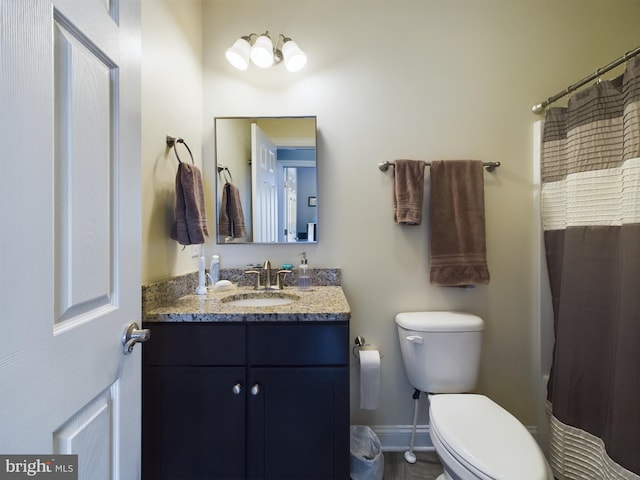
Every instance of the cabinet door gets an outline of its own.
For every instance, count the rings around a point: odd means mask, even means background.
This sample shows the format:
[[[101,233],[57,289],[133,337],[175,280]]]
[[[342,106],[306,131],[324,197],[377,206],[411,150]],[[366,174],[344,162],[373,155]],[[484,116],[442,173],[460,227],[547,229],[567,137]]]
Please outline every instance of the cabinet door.
[[[257,385],[259,389],[256,395],[248,392],[248,429],[247,433],[248,451],[248,478],[274,480],[338,480],[349,479],[349,398],[348,367],[253,367],[248,372],[248,388]]]
[[[244,389],[245,367],[190,367],[146,366],[143,377],[143,478],[149,480],[184,480],[209,479],[239,480],[245,478],[245,423],[246,395]],[[233,388],[237,384],[241,385],[240,393],[233,392]]]

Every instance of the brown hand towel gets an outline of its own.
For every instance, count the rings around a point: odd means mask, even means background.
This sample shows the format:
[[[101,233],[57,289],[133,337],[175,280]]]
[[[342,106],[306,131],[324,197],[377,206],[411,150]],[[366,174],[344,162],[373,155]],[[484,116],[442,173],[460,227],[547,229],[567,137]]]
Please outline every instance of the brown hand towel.
[[[195,165],[180,162],[176,178],[176,195],[174,215],[174,221],[170,237],[183,245],[195,245],[205,243],[208,237],[208,232],[205,208],[205,200],[201,172]]]
[[[422,209],[424,193],[424,176],[425,162],[413,160],[396,160],[394,170],[394,194],[393,198],[394,216],[395,223],[411,225],[420,225],[422,218]]]
[[[490,278],[486,258],[485,220],[484,209],[484,183],[482,162],[473,160],[457,160],[455,161],[432,161],[430,169],[431,199],[430,204],[430,283],[439,286],[462,286],[478,284],[488,284]]]
[[[227,236],[234,238],[246,237],[247,233],[245,223],[239,191],[233,184],[227,182],[223,188],[222,198],[219,217],[218,235]]]

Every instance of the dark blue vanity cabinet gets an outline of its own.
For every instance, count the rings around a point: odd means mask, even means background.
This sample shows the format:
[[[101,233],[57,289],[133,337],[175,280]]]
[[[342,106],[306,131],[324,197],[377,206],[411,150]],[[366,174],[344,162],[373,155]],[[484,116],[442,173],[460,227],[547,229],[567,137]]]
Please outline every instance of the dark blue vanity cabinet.
[[[193,479],[222,480],[260,479],[281,480],[349,480],[349,347],[347,322],[166,323],[145,323],[152,333],[151,340],[143,345],[143,480],[189,480]]]

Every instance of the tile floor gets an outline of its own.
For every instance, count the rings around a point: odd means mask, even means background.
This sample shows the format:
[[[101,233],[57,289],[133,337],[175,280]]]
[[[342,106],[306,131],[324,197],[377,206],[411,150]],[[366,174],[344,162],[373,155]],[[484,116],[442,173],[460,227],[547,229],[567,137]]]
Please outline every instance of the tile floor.
[[[435,480],[443,471],[442,467],[435,452],[415,452],[417,459],[416,464],[410,464],[404,460],[403,452],[384,452],[384,469],[383,480]]]

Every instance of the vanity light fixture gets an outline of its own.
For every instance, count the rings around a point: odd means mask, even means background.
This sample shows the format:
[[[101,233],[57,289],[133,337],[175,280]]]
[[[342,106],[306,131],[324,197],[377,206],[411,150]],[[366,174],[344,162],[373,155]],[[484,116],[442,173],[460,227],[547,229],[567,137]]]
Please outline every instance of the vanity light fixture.
[[[268,68],[283,61],[287,70],[291,72],[296,72],[303,68],[306,64],[307,58],[296,42],[282,34],[279,35],[275,47],[272,41],[268,31],[260,35],[253,33],[249,35],[240,37],[225,53],[227,60],[235,67],[241,70],[247,70],[249,66],[250,62],[261,68]]]

